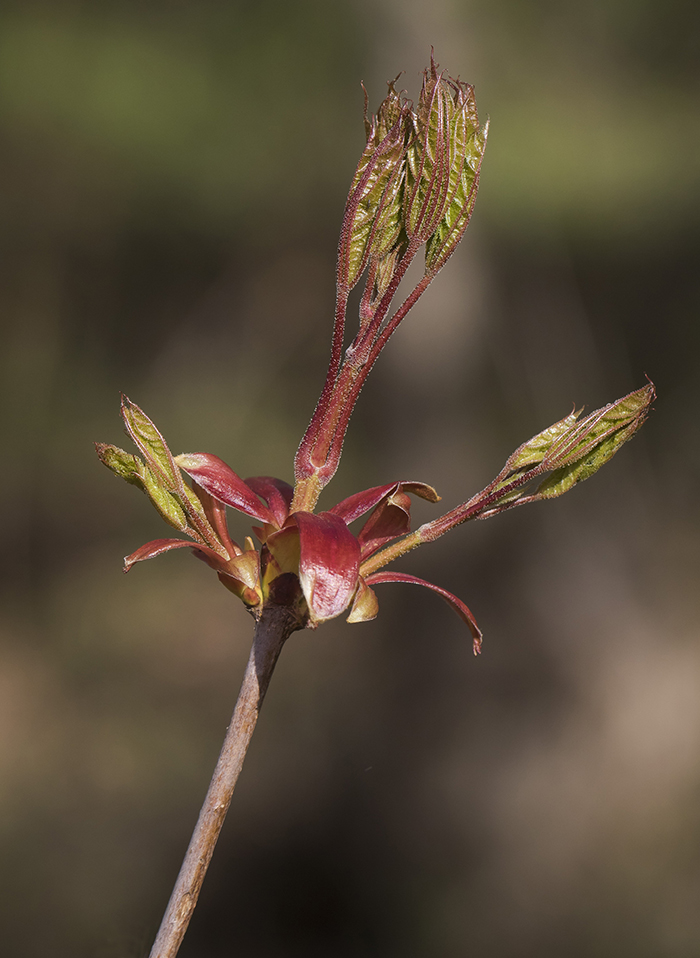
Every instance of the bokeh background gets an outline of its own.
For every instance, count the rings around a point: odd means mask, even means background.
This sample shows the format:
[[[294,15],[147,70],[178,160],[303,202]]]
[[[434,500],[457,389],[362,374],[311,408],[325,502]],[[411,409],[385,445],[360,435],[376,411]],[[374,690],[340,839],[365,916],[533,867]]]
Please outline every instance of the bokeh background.
[[[475,661],[465,628],[434,595],[400,586],[382,587],[380,619],[359,627],[340,622],[293,636],[284,652],[181,958],[579,958],[683,958],[700,954],[700,803],[699,468],[700,6],[688,0],[290,0],[46,0],[5,1],[0,12],[0,186],[3,541],[0,628],[0,938],[7,958],[138,958],[147,954],[216,759],[247,655],[252,622],[205,566],[178,552],[120,575],[121,557],[164,529],[144,498],[98,465],[91,441],[121,441],[117,392],[124,390],[153,416],[176,451],[205,449],[223,456],[239,473],[290,476],[293,455],[323,380],[329,344],[336,239],[344,198],[363,140],[361,79],[376,105],[396,73],[414,97],[433,43],[440,63],[475,84],[480,113],[493,121],[476,212],[462,246],[384,354],[360,401],[340,471],[323,502],[399,477],[433,482],[449,508],[485,485],[516,445],[580,404],[592,409],[654,378],[660,397],[643,433],[594,479],[564,498],[465,527],[405,559],[400,567],[453,589],[471,605],[485,633],[484,654]],[[421,502],[419,521],[436,513]]]

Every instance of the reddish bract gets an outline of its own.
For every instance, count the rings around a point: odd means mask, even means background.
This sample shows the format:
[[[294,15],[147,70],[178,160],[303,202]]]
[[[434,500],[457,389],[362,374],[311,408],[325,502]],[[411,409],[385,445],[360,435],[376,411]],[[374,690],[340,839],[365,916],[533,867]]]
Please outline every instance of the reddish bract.
[[[176,458],[177,465],[193,479],[207,492],[216,499],[259,521],[275,523],[275,517],[271,511],[262,504],[249,485],[245,482],[219,457],[206,453],[182,454]]]
[[[317,515],[298,511],[294,516],[299,530],[300,551],[299,570],[299,580],[309,608],[310,624],[314,626],[339,615],[349,606],[358,584],[360,557],[360,544],[341,518],[328,512]]]

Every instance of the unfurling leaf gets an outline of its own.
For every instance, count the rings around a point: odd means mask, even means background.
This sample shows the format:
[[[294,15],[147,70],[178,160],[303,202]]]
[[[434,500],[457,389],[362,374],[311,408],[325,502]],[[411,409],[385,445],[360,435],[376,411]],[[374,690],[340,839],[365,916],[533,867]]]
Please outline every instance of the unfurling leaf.
[[[181,472],[161,434],[153,423],[139,407],[122,395],[121,413],[128,432],[143,455],[145,461],[109,444],[95,443],[100,460],[117,475],[144,490],[155,507],[168,524],[192,537],[198,544],[205,545],[223,560],[228,560],[231,552],[239,551],[228,535],[218,533],[210,522],[204,505],[195,491],[184,482]],[[221,531],[225,525],[225,517],[212,515]],[[254,498],[252,492],[248,490],[249,497]]]
[[[97,456],[115,474],[145,491],[158,511],[168,524],[180,531],[186,531],[188,527],[188,520],[181,501],[163,485],[161,474],[153,471],[141,460],[114,446],[96,443]]]
[[[645,420],[655,396],[653,382],[579,420],[580,413],[574,412],[521,445],[509,458],[498,476],[478,494],[436,519],[423,525],[407,538],[414,540],[409,547],[435,540],[457,526],[472,519],[486,519],[516,506],[558,496],[592,475],[614,455],[621,446],[637,432]],[[370,569],[377,569],[408,550],[399,543],[383,550],[368,561]],[[533,494],[527,493],[524,487],[550,473]]]
[[[602,443],[613,436],[618,435],[611,452],[598,465],[604,464],[614,453],[621,444],[633,435],[645,420],[655,396],[654,384],[650,384],[594,412],[579,422],[553,446],[545,459],[549,468],[573,465],[593,451]]]
[[[463,153],[464,163],[460,170],[461,157],[457,155],[454,159],[450,182],[450,192],[448,196],[443,217],[426,245],[426,272],[433,273],[439,271],[455,250],[468,226],[475,203],[478,186],[480,170],[488,133],[488,121],[482,129],[474,128],[468,135]],[[474,91],[469,87],[472,98]],[[474,105],[474,117],[477,112]]]
[[[523,444],[509,457],[504,468],[509,476],[519,471],[540,464],[551,451],[553,447],[561,438],[569,433],[577,421],[580,411],[574,411],[568,416],[539,433]]]
[[[487,127],[479,128],[473,87],[439,72],[433,59],[430,68],[425,73],[417,111],[413,118],[415,137],[407,152],[407,167],[404,211],[406,232],[409,238],[417,236],[426,244],[426,272],[436,273],[454,250],[467,226],[475,198],[479,172],[486,141]]]
[[[518,448],[508,459],[504,468],[492,485],[486,489],[482,495],[486,504],[483,509],[471,513],[480,518],[486,518],[513,506],[561,495],[578,483],[590,477],[609,461],[622,445],[636,433],[645,420],[655,396],[654,386],[651,382],[646,386],[595,411],[583,419],[579,419],[580,412],[575,412],[541,432]],[[525,495],[521,487],[530,480],[546,473],[552,473],[542,481],[534,494]]]
[[[537,498],[554,498],[566,492],[576,484],[590,477],[612,458],[622,444],[632,437],[641,425],[641,421],[634,420],[626,426],[610,434],[596,445],[580,459],[575,460],[569,464],[556,470],[540,484],[537,490]]]
[[[349,291],[357,283],[370,257],[378,259],[389,253],[399,238],[402,225],[402,198],[406,149],[409,126],[410,107],[390,82],[388,95],[380,106],[376,116],[369,121],[365,118],[368,140],[352,182],[344,214],[339,247],[337,280],[339,288]]]
[[[140,477],[145,491],[160,514],[170,525],[182,532],[187,531],[189,526],[188,518],[181,502],[178,498],[161,484],[160,477],[151,471],[147,466],[143,466],[142,473]]]

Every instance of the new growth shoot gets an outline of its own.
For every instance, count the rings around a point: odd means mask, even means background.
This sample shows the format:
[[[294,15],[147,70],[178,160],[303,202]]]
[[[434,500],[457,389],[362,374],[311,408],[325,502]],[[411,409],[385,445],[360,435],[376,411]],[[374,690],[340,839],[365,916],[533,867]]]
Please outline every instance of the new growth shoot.
[[[431,56],[416,106],[392,82],[375,115],[365,115],[367,142],[352,181],[343,216],[338,252],[336,304],[329,366],[325,384],[294,461],[294,484],[268,475],[242,479],[214,453],[173,454],[156,426],[136,404],[122,396],[121,416],[138,456],[108,444],[96,443],[100,459],[112,472],[144,491],[163,518],[181,536],[151,540],[126,557],[123,569],[166,552],[188,548],[214,570],[222,584],[240,599],[255,621],[255,634],[248,667],[215,773],[150,958],[174,958],[183,938],[232,795],[270,678],[283,644],[291,634],[345,614],[349,623],[367,622],[379,613],[375,585],[406,582],[427,587],[447,602],[469,628],[475,653],[480,652],[482,636],[473,614],[462,600],[436,585],[406,573],[385,569],[396,558],[472,519],[484,519],[526,503],[555,498],[596,473],[643,424],[655,395],[652,382],[583,418],[575,411],[521,445],[486,489],[411,532],[411,495],[435,504],[441,500],[432,485],[412,480],[393,480],[356,493],[325,511],[315,512],[320,492],[336,474],[350,417],[367,376],[394,332],[451,256],[467,228],[475,203],[489,125],[479,123],[473,87],[441,71]],[[252,536],[239,545],[230,535],[225,514],[229,506],[253,520]],[[423,276],[400,304],[395,303],[401,280],[421,250],[424,260]],[[349,292],[361,281],[364,285],[353,339],[346,347]],[[364,516],[360,529],[351,532],[350,525]]]

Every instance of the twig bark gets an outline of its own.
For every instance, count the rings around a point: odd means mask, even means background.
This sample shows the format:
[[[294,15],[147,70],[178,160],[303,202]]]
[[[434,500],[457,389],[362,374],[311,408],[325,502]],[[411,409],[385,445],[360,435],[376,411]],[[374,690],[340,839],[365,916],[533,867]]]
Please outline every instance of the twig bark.
[[[197,902],[203,881],[228,809],[272,674],[284,642],[300,624],[290,608],[269,603],[257,623],[251,652],[235,708],[215,770],[187,851],[149,958],[175,958],[180,946]]]

